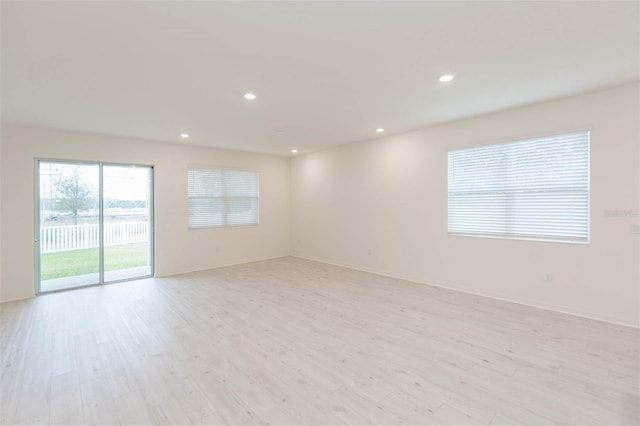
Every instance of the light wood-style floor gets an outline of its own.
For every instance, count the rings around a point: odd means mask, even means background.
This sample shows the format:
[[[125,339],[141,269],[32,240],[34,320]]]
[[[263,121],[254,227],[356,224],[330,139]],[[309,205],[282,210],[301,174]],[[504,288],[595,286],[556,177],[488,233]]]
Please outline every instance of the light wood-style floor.
[[[30,300],[1,305],[1,424],[206,424],[337,425],[341,424],[546,425],[611,425],[640,423],[639,384],[640,330],[633,329],[293,258],[284,258],[164,278],[125,283],[47,295]]]

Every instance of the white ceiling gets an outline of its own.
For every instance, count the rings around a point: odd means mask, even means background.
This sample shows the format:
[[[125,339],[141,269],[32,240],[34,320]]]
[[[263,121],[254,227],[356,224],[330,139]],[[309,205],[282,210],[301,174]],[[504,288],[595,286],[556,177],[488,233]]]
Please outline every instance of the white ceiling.
[[[375,138],[377,126],[386,128],[385,136],[437,123],[637,80],[640,60],[639,2],[632,2],[161,2],[1,2],[2,116],[4,121],[184,143],[178,135],[185,130],[191,134],[190,143],[285,155],[296,145],[301,154],[344,143]],[[438,76],[452,72],[457,78],[449,84],[438,83]],[[257,94],[257,100],[248,103],[242,96],[248,90]]]

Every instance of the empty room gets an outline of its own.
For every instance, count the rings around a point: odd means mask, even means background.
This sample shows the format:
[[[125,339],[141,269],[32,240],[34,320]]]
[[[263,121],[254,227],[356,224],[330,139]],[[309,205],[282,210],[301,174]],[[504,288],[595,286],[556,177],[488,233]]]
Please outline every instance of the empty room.
[[[7,1],[0,1],[0,425],[533,425],[640,425],[640,1]]]

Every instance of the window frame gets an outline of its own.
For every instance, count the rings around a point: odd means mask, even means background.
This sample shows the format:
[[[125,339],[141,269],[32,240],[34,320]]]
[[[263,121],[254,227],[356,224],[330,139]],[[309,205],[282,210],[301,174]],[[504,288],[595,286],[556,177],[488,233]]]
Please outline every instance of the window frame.
[[[538,242],[571,244],[588,245],[591,243],[591,153],[593,133],[592,128],[583,128],[572,129],[515,138],[504,140],[488,142],[467,146],[463,146],[447,148],[446,154],[447,168],[446,166],[447,178],[447,186],[446,190],[447,198],[447,235],[457,237],[490,238],[488,239],[531,241]],[[456,232],[450,230],[450,198],[451,192],[449,186],[449,154],[453,152],[465,150],[486,148],[496,146],[507,145],[538,140],[581,134],[586,134],[586,169],[586,238],[580,239],[569,237],[554,236],[544,237],[537,237],[532,235],[518,234],[479,233],[467,232]],[[505,223],[508,227],[508,222],[512,220],[508,216]]]
[[[202,231],[217,230],[244,227],[255,227],[260,225],[260,170],[247,168],[236,168],[207,165],[189,164],[187,167],[187,227],[189,231]],[[222,172],[242,172],[255,173],[257,180],[257,197],[231,197],[227,196],[217,197],[193,197],[189,195],[189,172],[193,170],[200,170]],[[225,201],[223,208],[225,212],[223,216],[224,220],[224,224],[220,225],[204,226],[193,227],[189,224],[190,210],[189,201],[193,199],[224,199]],[[226,201],[230,199],[256,199],[256,221],[251,223],[232,224],[228,224],[227,216],[228,212],[228,204]]]

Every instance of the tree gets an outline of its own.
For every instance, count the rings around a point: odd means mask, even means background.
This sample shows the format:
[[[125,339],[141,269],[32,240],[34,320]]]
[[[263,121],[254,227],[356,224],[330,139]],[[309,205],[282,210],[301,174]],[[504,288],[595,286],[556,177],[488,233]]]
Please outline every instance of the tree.
[[[79,212],[94,206],[94,198],[90,187],[85,181],[80,173],[79,168],[74,167],[71,174],[60,177],[55,183],[55,187],[61,197],[58,204],[59,209],[71,212],[73,216],[75,225],[77,225]]]

